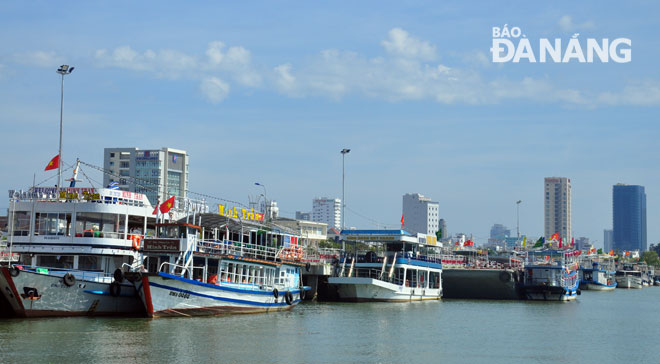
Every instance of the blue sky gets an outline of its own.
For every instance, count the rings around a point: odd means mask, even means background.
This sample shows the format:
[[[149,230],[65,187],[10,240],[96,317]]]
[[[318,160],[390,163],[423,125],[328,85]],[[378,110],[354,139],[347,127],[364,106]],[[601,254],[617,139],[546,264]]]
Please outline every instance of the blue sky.
[[[649,244],[660,241],[660,195],[658,191],[660,75],[657,65],[660,42],[659,6],[654,2],[460,2],[276,2],[138,2],[79,2],[64,6],[50,2],[4,2],[0,16],[0,123],[6,156],[0,160],[0,190],[30,187],[34,173],[38,182],[54,175],[42,168],[58,151],[60,79],[55,71],[60,64],[73,64],[77,69],[65,79],[64,133],[64,161],[71,163],[77,158],[101,166],[104,147],[179,148],[190,152],[190,190],[243,202],[262,192],[253,182],[263,183],[286,217],[298,210],[310,210],[314,196],[341,196],[341,148],[353,150],[346,158],[346,225],[367,228],[378,223],[396,227],[401,217],[401,195],[417,191],[438,201],[451,233],[465,232],[484,242],[493,223],[502,223],[515,231],[515,201],[521,200],[520,232],[536,237],[543,233],[543,177],[568,176],[573,184],[573,236],[587,236],[602,246],[603,229],[611,227],[612,185],[619,182],[644,185],[647,193]],[[632,61],[628,63],[496,63],[491,62],[492,26],[518,26],[533,43],[543,38],[566,40],[578,32],[580,39],[631,38]],[[7,197],[0,200],[0,208],[8,207]]]

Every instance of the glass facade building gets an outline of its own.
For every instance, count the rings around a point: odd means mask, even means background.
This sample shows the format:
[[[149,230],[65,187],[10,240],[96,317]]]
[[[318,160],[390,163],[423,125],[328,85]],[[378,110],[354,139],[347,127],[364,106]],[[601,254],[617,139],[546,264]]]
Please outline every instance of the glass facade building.
[[[642,251],[647,250],[646,202],[646,196],[644,186],[632,185],[616,184],[613,188],[613,249],[621,252],[637,250]]]

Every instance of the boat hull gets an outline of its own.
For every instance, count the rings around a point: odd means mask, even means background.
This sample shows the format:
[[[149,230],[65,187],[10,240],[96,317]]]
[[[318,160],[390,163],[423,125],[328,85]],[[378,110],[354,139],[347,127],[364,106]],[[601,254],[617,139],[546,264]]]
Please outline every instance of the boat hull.
[[[66,285],[61,276],[57,276],[22,270],[14,277],[6,266],[0,269],[0,285],[2,292],[17,317],[53,317],[76,316],[112,316],[116,315],[137,316],[144,315],[144,310],[132,284],[128,282],[121,283],[117,297],[111,294],[110,283],[105,283],[83,280],[77,280],[70,286]]]
[[[387,282],[372,278],[362,277],[329,277],[328,283],[336,286],[341,301],[360,302],[404,302],[428,300],[437,300],[441,299],[442,289],[422,288],[406,287]]]
[[[517,278],[519,272],[509,269],[443,269],[442,274],[442,284],[443,288],[442,293],[443,298],[470,299],[514,300],[522,299],[522,295],[519,289]]]
[[[534,286],[528,286],[524,287],[524,297],[529,300],[552,301],[569,301],[576,300],[579,293],[577,286],[573,288],[567,289],[557,286],[536,285]]]
[[[616,279],[618,288],[640,289],[643,288],[643,285],[640,277],[617,277]]]
[[[602,291],[610,291],[614,290],[617,286],[616,282],[610,285],[608,285],[597,283],[591,282],[587,282],[586,284],[585,282],[586,288],[587,290]]]
[[[290,289],[291,299],[290,305],[286,301],[286,292],[279,292],[277,299],[271,291],[255,289],[241,289],[233,287],[203,283],[165,273],[144,275],[135,285],[142,300],[148,316],[153,318],[162,317],[200,316],[219,315],[233,313],[256,313],[289,310],[301,301],[301,289]]]

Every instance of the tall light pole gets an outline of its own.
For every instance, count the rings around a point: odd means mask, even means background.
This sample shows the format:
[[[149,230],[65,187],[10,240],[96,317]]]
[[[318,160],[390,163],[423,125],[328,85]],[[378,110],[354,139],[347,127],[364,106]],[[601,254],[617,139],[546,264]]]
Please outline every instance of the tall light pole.
[[[344,188],[345,176],[345,167],[344,169],[345,163],[344,164],[345,159],[345,155],[350,152],[350,149],[345,148],[340,151],[342,155],[342,212],[341,210],[342,217],[341,230],[343,230],[345,226],[344,222],[345,216],[344,210],[345,208],[345,192]]]
[[[264,212],[266,216],[267,222],[270,217],[268,213],[269,207],[268,208],[268,203],[266,191],[266,187],[262,184],[258,182],[255,182],[255,185],[260,186],[264,189]]]
[[[350,149],[343,148],[340,152],[342,155],[342,198],[341,202],[342,206],[341,213],[341,229],[343,232],[344,228],[345,224],[344,225],[345,217],[345,192],[344,188],[345,176],[345,169],[344,167],[345,155],[350,152]],[[343,237],[342,240],[342,251],[345,251],[345,243]]]
[[[518,200],[516,203],[517,207],[517,239],[520,240],[519,220],[519,207],[522,200]]]
[[[59,69],[55,71],[61,75],[61,106],[60,119],[59,150],[58,157],[59,155],[58,176],[58,185],[57,183],[58,190],[61,186],[62,163],[62,145],[63,123],[63,86],[64,76],[73,72],[75,67],[71,67],[68,65],[61,65]]]

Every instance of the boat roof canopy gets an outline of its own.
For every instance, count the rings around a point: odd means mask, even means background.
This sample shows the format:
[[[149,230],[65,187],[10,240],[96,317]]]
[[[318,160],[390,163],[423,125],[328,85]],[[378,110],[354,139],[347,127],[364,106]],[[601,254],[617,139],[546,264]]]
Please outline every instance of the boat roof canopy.
[[[385,242],[404,242],[408,243],[419,244],[417,237],[412,235],[406,231],[398,229],[400,230],[342,230],[341,234],[344,239],[348,241],[362,241]]]

